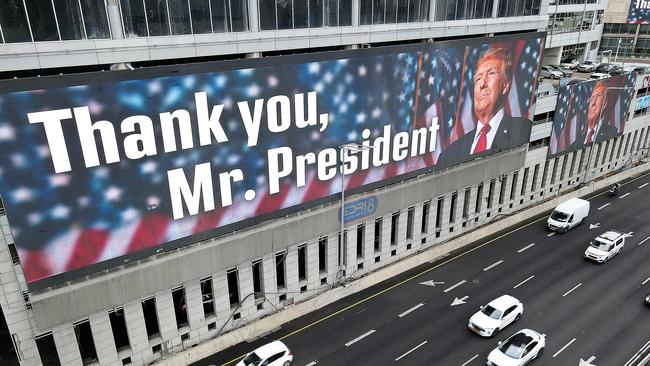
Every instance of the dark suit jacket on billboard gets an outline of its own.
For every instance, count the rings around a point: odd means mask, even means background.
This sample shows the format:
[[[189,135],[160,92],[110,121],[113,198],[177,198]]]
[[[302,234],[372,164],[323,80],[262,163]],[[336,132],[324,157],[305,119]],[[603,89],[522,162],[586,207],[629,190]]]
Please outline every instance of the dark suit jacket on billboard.
[[[600,127],[596,135],[595,142],[597,143],[611,139],[617,137],[619,134],[618,129],[614,126],[608,123],[603,123]],[[572,151],[581,149],[581,148],[585,147],[584,141],[586,137],[586,132],[580,135],[570,146],[568,150]]]
[[[472,130],[465,134],[442,151],[435,166],[436,169],[441,169],[467,161],[477,157],[487,155],[519,146],[529,141],[532,123],[529,119],[504,115],[501,121],[497,132],[494,137],[491,148],[481,153],[475,154],[470,154],[472,146],[476,133],[476,129]]]

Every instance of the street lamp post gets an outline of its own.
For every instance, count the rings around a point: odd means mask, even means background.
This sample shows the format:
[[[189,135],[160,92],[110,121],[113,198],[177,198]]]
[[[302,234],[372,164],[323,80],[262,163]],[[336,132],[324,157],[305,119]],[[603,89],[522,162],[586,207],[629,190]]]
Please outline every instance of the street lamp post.
[[[343,283],[345,279],[345,253],[347,252],[344,232],[345,228],[345,176],[344,169],[346,161],[345,159],[346,155],[346,151],[357,152],[365,150],[371,150],[373,146],[360,145],[355,143],[347,143],[339,146],[340,162],[340,172],[341,176],[340,180],[341,184],[341,206],[340,219],[341,225],[340,225],[339,248],[339,270],[337,274],[337,279],[339,283]]]
[[[587,184],[587,179],[590,169],[591,161],[593,156],[593,152],[595,145],[597,141],[596,140],[597,136],[594,136],[590,149],[585,169],[582,180],[580,186]],[[622,90],[635,89],[632,87],[607,87],[607,92],[614,90]],[[605,104],[604,102],[600,111],[598,120],[600,124]],[[605,98],[607,97],[605,94]]]

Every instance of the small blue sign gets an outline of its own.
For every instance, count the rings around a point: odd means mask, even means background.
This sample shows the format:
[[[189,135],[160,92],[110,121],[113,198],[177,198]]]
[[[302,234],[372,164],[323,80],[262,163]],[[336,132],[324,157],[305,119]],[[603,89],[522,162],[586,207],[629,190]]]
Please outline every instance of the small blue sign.
[[[649,107],[650,105],[650,95],[649,95],[639,98],[638,97],[637,105],[635,109],[636,110],[637,110]]]
[[[377,209],[378,204],[378,200],[376,196],[372,196],[364,198],[354,201],[345,203],[344,218],[344,222],[347,223],[369,216],[375,213]],[[339,212],[338,216],[340,221],[341,215],[341,211],[339,208]]]

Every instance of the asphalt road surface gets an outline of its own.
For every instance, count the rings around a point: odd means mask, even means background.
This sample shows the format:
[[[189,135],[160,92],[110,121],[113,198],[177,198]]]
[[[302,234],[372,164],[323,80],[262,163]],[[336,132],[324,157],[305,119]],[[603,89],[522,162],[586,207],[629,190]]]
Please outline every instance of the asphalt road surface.
[[[488,353],[502,340],[522,328],[530,328],[546,334],[546,347],[543,355],[532,365],[555,365],[640,366],[650,351],[650,307],[644,306],[643,301],[650,289],[650,174],[626,182],[617,197],[608,197],[607,192],[590,197],[591,211],[584,224],[564,234],[554,234],[545,228],[546,217],[535,218],[496,236],[462,249],[445,258],[424,265],[284,325],[273,333],[249,343],[243,343],[200,361],[195,365],[232,365],[246,353],[274,339],[281,339],[294,353],[294,365],[425,365],[458,366],[485,365]],[[483,338],[467,330],[468,319],[479,307],[502,294],[510,294],[524,303],[524,314],[520,321],[511,325],[492,338]],[[590,240],[608,229],[628,233],[622,253],[606,264],[589,263],[582,257]]]

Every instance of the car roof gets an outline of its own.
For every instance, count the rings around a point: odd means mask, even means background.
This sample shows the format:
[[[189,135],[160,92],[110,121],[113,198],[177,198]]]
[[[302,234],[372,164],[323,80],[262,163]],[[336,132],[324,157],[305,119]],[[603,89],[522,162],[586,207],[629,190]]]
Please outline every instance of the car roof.
[[[503,295],[493,300],[489,303],[489,305],[498,310],[503,311],[507,309],[510,306],[514,304],[519,302],[519,300],[518,300],[512,296],[508,295]]]
[[[274,341],[256,349],[254,352],[263,360],[279,352],[289,350],[284,343],[280,341]]]
[[[531,329],[524,328],[516,333],[509,337],[507,341],[512,341],[516,342],[520,344],[528,344],[534,340],[538,340],[544,336],[538,332]]]
[[[610,230],[598,236],[598,238],[603,239],[607,241],[613,241],[617,239],[621,236],[623,235],[623,234],[616,231]]]

